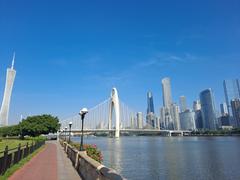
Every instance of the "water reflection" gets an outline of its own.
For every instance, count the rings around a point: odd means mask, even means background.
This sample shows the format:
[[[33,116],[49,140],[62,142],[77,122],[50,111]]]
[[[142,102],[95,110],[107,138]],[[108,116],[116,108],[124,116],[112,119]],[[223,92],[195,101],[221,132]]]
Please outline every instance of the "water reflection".
[[[202,180],[215,179],[219,180],[226,179],[240,179],[240,172],[238,169],[240,166],[239,156],[240,152],[240,137],[160,137],[120,137],[119,139],[103,137],[92,137],[85,140],[87,143],[96,144],[101,150],[104,156],[104,164],[115,169],[125,177],[129,179],[137,180],[152,179],[150,180],[165,179],[198,179]],[[76,137],[75,141],[79,141]]]

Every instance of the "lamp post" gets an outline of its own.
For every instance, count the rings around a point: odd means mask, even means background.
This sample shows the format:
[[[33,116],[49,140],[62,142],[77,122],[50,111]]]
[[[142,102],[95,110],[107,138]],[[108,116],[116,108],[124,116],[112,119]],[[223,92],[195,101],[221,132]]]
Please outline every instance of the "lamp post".
[[[65,128],[65,140],[66,142],[67,130],[67,125]]]
[[[69,122],[69,144],[71,140],[71,130],[72,122]]]
[[[79,114],[81,117],[82,122],[81,135],[81,136],[80,151],[84,151],[83,144],[83,132],[84,118],[85,116],[88,112],[87,108],[82,108],[84,109],[81,109]]]

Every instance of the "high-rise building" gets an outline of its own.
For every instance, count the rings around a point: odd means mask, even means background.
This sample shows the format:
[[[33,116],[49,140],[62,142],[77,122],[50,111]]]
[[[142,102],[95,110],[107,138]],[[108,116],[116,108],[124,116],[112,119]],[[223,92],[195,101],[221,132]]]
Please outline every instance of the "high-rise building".
[[[195,121],[196,129],[202,129],[203,127],[202,117],[201,108],[201,104],[199,100],[197,100],[193,102],[193,110],[195,118]]]
[[[175,105],[177,104],[172,104],[170,107],[170,111],[171,117],[173,121],[173,129],[176,130],[180,130],[180,119],[179,115],[180,109],[179,111],[179,106]]]
[[[231,101],[231,105],[233,117],[235,124],[234,123],[235,127],[240,127],[240,99],[232,99]]]
[[[170,107],[172,103],[171,88],[170,78],[166,77],[167,78],[162,79],[162,83],[163,99],[163,106],[166,107]]]
[[[131,129],[135,129],[135,119],[133,114],[131,114],[130,121],[131,124],[130,125]]]
[[[238,79],[230,79],[228,80],[224,80],[223,83],[224,92],[225,96],[225,100],[227,105],[228,113],[231,117],[232,115],[231,104],[231,100],[234,99],[239,99],[240,97],[240,89],[239,84],[240,84]]]
[[[201,109],[199,110],[194,111],[195,113],[195,121],[196,129],[203,129],[203,122]]]
[[[7,126],[8,124],[8,120],[10,104],[12,91],[15,78],[16,72],[14,69],[15,54],[14,53],[12,63],[12,67],[7,69],[6,81],[4,93],[1,109],[0,114],[0,126]]]
[[[201,104],[199,100],[197,100],[193,102],[193,111],[196,111],[201,110]]]
[[[162,83],[163,99],[163,108],[160,109],[160,125],[161,127],[164,126],[164,129],[174,130],[179,130],[180,128],[179,111],[180,111],[178,106],[172,102],[171,87],[170,78],[166,77],[167,78],[162,79]]]
[[[188,109],[188,110],[185,111],[180,113],[179,115],[180,117],[181,130],[194,130],[196,129],[195,118],[195,112],[193,112]]]
[[[147,114],[150,113],[154,113],[154,107],[153,100],[153,96],[151,92],[148,92],[147,95]]]
[[[169,107],[164,107],[160,108],[160,125],[161,129],[175,130],[174,129],[174,124],[171,113],[170,108],[171,107],[167,108]]]
[[[148,128],[155,128],[156,126],[156,117],[154,113],[154,107],[153,100],[153,96],[151,92],[148,92],[147,95],[147,111],[146,120]]]
[[[186,111],[187,110],[187,106],[186,97],[184,96],[180,96],[179,100],[180,110],[182,112]]]
[[[227,104],[225,102],[221,104],[220,105],[221,115],[224,116],[228,114]]]
[[[142,129],[143,127],[143,113],[142,112],[138,112],[137,115],[137,127],[138,129]]]
[[[203,91],[200,94],[201,109],[203,122],[203,128],[205,129],[209,129],[213,130],[217,128],[218,127],[218,123],[217,123],[215,107],[214,97],[211,89],[207,89]]]

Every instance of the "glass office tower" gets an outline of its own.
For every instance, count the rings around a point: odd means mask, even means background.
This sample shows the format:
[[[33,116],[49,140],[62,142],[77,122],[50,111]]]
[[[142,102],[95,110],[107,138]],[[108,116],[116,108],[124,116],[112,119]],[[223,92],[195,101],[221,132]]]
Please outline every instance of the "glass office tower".
[[[225,97],[226,105],[227,103],[228,115],[229,113],[232,117],[232,115],[231,100],[234,99],[239,99],[240,97],[240,93],[239,80],[237,79],[232,79],[228,80],[224,80],[223,85]]]
[[[217,123],[215,107],[214,97],[211,89],[207,89],[203,91],[200,94],[201,109],[203,124],[203,128],[206,129],[214,130],[215,129],[218,127],[218,123]]]

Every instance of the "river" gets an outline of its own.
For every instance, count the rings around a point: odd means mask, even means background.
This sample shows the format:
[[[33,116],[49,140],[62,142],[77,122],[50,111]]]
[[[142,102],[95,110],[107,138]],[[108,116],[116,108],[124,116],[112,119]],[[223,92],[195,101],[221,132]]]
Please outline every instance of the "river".
[[[240,179],[240,137],[172,137],[150,136],[128,136],[117,139],[105,137],[84,137],[84,143],[95,144],[102,151],[104,160],[103,164],[114,169],[129,180],[156,180],[161,179],[178,180],[218,180],[231,179],[235,180]],[[73,137],[73,141],[79,142],[81,138],[77,137]]]

